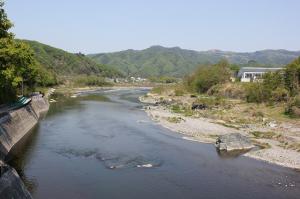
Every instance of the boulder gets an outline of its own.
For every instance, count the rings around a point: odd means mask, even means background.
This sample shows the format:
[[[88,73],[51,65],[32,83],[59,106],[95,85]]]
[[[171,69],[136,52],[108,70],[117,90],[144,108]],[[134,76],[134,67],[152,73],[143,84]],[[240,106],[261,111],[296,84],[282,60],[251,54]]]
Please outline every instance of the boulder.
[[[12,198],[33,199],[15,170],[0,160],[0,198]]]
[[[244,136],[239,133],[234,133],[232,134],[222,135],[217,138],[216,143],[216,148],[221,151],[226,151],[243,150],[249,150],[255,147],[248,138]]]
[[[156,102],[155,105],[163,105],[161,106],[172,105],[174,102],[174,100],[170,99],[166,99],[168,100],[161,100]]]
[[[199,110],[203,110],[208,108],[209,107],[205,104],[192,104],[192,105],[191,109],[194,110],[198,109]]]

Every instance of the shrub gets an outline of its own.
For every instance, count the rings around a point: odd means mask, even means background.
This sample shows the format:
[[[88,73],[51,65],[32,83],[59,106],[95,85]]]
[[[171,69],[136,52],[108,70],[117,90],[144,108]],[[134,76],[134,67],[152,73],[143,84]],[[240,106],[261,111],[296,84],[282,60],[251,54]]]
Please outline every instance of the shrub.
[[[245,91],[245,89],[242,84],[238,83],[228,83],[224,84],[219,84],[212,87],[207,91],[208,95],[212,95],[221,97],[239,99],[244,99],[246,94]]]
[[[283,87],[279,87],[277,88],[273,91],[271,93],[271,100],[275,102],[287,101],[289,97],[289,93],[288,90]]]
[[[284,77],[280,70],[276,72],[269,72],[265,74],[264,73],[263,80],[263,85],[266,90],[271,92],[277,88],[284,88]]]
[[[171,110],[175,113],[181,113],[182,112],[180,106],[178,105],[172,105]]]
[[[186,77],[185,81],[185,85],[187,86],[189,90],[193,90],[200,93],[204,93],[208,91],[212,86],[219,84],[224,83],[230,80],[231,73],[230,72],[229,63],[225,60],[223,60],[218,63],[214,65],[209,65],[201,66],[190,76]]]
[[[287,87],[289,91],[292,96],[297,95],[295,94],[299,93],[300,83],[300,56],[299,58],[295,60],[289,64],[287,66],[285,70],[284,78],[285,82],[285,86]]]
[[[251,102],[260,103],[266,101],[268,98],[269,97],[268,94],[264,88],[263,84],[259,83],[251,83],[247,85],[246,90],[246,98],[247,102]]]
[[[293,117],[300,117],[300,95],[298,95],[294,97],[289,100],[286,107],[285,112],[287,114]]]

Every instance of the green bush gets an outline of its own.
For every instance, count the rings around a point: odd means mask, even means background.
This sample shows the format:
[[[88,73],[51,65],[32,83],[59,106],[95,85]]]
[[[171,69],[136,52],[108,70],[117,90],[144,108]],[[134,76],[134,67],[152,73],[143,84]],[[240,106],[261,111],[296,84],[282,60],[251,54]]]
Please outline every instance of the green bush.
[[[246,98],[247,102],[253,103],[251,102],[260,103],[267,101],[269,98],[268,91],[266,94],[266,90],[263,85],[264,84],[258,83],[249,83],[246,88]]]
[[[300,56],[299,58],[295,60],[286,66],[285,72],[284,75],[285,85],[287,89],[288,87],[289,93],[290,91],[291,96],[295,96],[298,92],[299,94],[300,82]]]
[[[285,112],[286,114],[291,116],[294,117],[300,117],[300,95],[298,95],[294,97],[289,100],[286,107]]]
[[[178,105],[172,105],[171,109],[173,111],[171,112],[177,113],[181,113],[182,111],[180,106]]]
[[[195,91],[201,93],[206,93],[212,86],[230,81],[231,71],[230,73],[229,63],[225,60],[221,60],[220,62],[214,65],[209,65],[201,66],[191,75],[185,78],[185,84],[189,90]]]

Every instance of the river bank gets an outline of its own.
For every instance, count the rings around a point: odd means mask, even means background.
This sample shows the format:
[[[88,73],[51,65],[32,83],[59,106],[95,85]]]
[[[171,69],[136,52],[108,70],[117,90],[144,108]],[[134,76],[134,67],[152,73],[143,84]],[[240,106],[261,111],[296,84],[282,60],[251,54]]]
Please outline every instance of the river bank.
[[[216,140],[217,136],[237,132],[250,138],[254,144],[258,145],[262,149],[258,150],[253,150],[243,155],[245,156],[261,160],[283,166],[296,169],[300,169],[300,151],[298,147],[300,139],[300,124],[296,122],[293,123],[289,122],[279,122],[273,120],[265,125],[252,124],[250,125],[245,124],[241,125],[232,124],[218,118],[210,117],[209,112],[198,110],[194,112],[200,113],[195,115],[185,110],[180,113],[171,109],[180,104],[191,105],[194,99],[189,96],[175,96],[170,94],[166,95],[148,93],[147,95],[140,97],[140,101],[147,104],[145,110],[150,117],[159,124],[167,128],[182,134],[184,139],[201,142],[214,144]],[[272,134],[269,136],[264,136],[268,134]],[[260,135],[254,136],[256,133]]]

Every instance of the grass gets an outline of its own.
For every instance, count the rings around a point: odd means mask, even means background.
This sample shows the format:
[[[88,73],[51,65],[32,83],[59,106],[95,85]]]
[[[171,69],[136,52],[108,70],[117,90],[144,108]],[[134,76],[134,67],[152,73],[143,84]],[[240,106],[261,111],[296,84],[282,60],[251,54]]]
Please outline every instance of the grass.
[[[195,103],[200,104],[204,104],[208,106],[210,108],[214,106],[224,106],[226,104],[226,100],[224,98],[218,97],[204,96],[204,95],[200,97],[195,101]]]
[[[172,112],[177,113],[182,113],[181,107],[178,105],[172,105],[171,108]]]
[[[167,120],[168,122],[173,123],[180,123],[183,119],[180,117],[168,117]]]
[[[194,111],[190,109],[192,108],[188,107],[181,106],[177,104],[171,106],[171,111],[174,113],[182,114],[187,117],[190,117],[194,115]]]
[[[254,135],[255,139],[256,138],[271,139],[275,137],[276,135],[276,133],[272,132],[267,132],[253,131],[254,132],[250,132],[250,134]]]
[[[151,91],[151,93],[156,94],[162,94],[165,89],[165,87],[163,86],[156,86],[158,87],[154,87]]]
[[[253,117],[264,117],[264,113],[261,111],[254,111],[252,114]]]
[[[289,149],[296,150],[294,151],[300,152],[300,143],[291,143],[293,144],[288,144],[287,147]]]
[[[177,96],[183,96],[184,95],[184,91],[180,89],[175,89],[174,93],[176,97]]]

